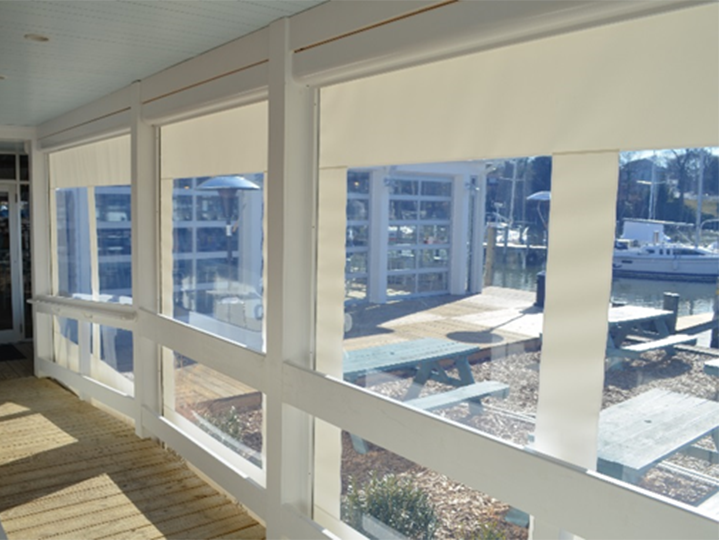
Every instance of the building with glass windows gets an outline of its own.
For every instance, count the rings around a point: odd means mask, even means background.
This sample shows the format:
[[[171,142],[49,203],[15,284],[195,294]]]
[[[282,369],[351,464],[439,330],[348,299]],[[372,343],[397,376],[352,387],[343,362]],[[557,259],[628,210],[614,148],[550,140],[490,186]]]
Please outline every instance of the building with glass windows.
[[[717,258],[718,180],[718,4],[692,1],[631,2],[355,2],[310,0],[299,2],[1,2],[0,83],[0,430],[0,524],[8,539],[60,535],[79,538],[124,537],[391,538],[718,538],[717,275],[703,281],[617,276],[618,240],[626,220],[653,224],[656,244],[693,246],[699,257]],[[32,376],[17,380],[11,352],[4,343],[32,349]],[[94,461],[120,445],[133,455],[104,470]],[[165,482],[181,460],[203,478]],[[62,402],[66,410],[90,407],[83,423],[52,411]],[[241,523],[224,504],[226,495],[249,512]],[[108,449],[91,449],[90,441],[110,438]],[[83,500],[109,477],[102,496]],[[141,516],[112,514],[133,507]],[[411,500],[413,513],[395,512]],[[155,478],[150,463],[166,468]]]

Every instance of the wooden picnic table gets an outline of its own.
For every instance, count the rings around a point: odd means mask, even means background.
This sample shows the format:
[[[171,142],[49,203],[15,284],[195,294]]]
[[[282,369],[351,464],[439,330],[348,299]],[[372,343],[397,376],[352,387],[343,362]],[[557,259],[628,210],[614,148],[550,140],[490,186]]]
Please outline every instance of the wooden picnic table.
[[[470,407],[470,414],[477,414],[482,410],[481,399],[488,396],[506,397],[509,391],[508,384],[492,381],[475,382],[468,359],[480,350],[477,346],[464,344],[444,339],[426,338],[371,347],[347,352],[343,364],[344,379],[352,384],[372,373],[397,371],[407,369],[415,370],[412,382],[403,399],[407,405],[427,411],[431,411],[448,407],[467,401]],[[418,398],[423,386],[432,379],[458,388]],[[367,453],[366,442],[356,435],[351,435],[353,446],[358,453]],[[456,368],[458,377],[450,376],[447,371]]]
[[[679,452],[688,452],[692,454],[703,454],[717,463],[718,433],[718,402],[660,389],[654,389],[633,398],[604,409],[600,415],[598,433],[598,472],[635,484],[649,469],[665,459]],[[715,451],[698,449],[692,444],[711,434],[715,444]]]
[[[671,334],[669,323],[674,315],[671,311],[641,306],[624,305],[626,306],[610,307],[608,314],[608,334],[606,355],[610,358],[610,368],[618,365],[616,358],[621,357],[637,358],[644,352],[662,349],[668,354],[675,354],[674,346],[684,343],[694,343],[697,337],[683,334]],[[622,345],[630,334],[634,336],[650,337],[650,340],[631,345]]]
[[[413,381],[404,398],[406,400],[416,398],[427,381],[431,379],[456,386],[463,386],[475,383],[469,363],[469,357],[478,352],[479,347],[442,339],[426,338],[383,345],[350,351],[346,354],[343,365],[343,375],[345,380],[352,382],[371,373],[395,371],[406,369],[416,369]],[[458,377],[450,377],[445,370],[457,367]]]

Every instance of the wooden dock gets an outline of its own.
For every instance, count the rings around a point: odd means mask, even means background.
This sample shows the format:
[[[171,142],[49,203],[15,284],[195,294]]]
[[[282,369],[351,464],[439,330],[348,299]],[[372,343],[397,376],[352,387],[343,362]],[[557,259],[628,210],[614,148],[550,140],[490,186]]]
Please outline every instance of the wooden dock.
[[[0,381],[0,522],[8,539],[131,539],[145,540],[165,538],[188,539],[230,538],[265,539],[265,529],[236,504],[210,486],[193,473],[180,458],[164,450],[157,442],[137,438],[132,428],[124,422],[82,401],[50,380],[27,377]]]

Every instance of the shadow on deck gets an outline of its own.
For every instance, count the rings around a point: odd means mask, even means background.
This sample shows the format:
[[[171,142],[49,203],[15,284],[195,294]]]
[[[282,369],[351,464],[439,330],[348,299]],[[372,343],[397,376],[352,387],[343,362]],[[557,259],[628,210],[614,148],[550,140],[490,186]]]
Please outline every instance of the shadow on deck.
[[[138,438],[128,424],[84,402],[52,381],[27,377],[0,381],[0,521],[9,539],[46,537],[81,539],[120,538],[139,539],[174,538],[232,538],[263,539],[266,531],[239,506],[211,487],[190,470],[180,458],[166,451],[155,442]]]

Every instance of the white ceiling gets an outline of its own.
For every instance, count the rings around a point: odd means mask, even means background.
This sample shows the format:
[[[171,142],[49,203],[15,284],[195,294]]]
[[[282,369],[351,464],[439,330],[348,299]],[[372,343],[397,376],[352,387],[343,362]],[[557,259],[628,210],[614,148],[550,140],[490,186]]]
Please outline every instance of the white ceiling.
[[[326,1],[324,0],[0,0],[0,78],[0,120],[0,126],[35,126],[166,68],[266,26],[274,20],[294,14]],[[25,34],[37,34],[50,38],[46,43],[25,39]]]

